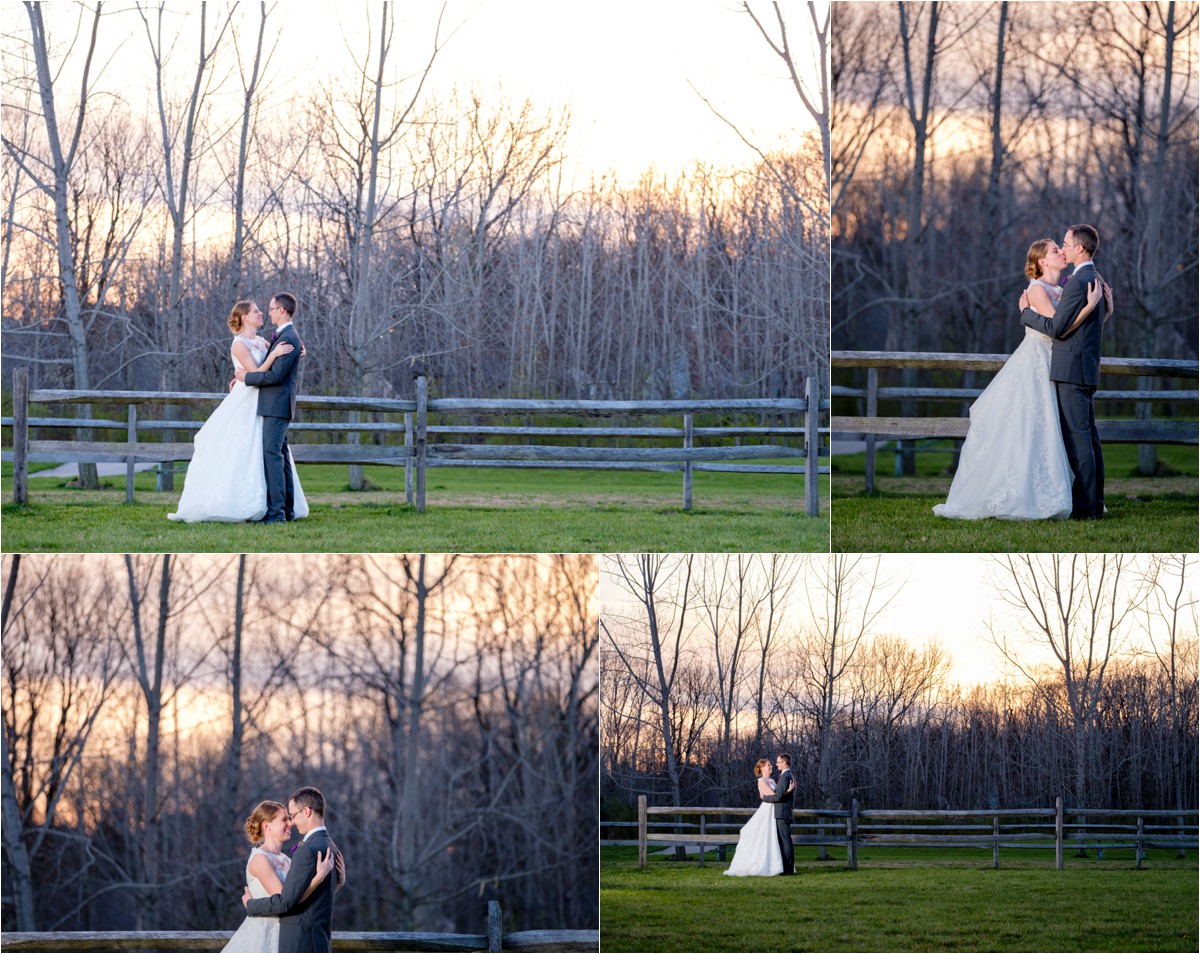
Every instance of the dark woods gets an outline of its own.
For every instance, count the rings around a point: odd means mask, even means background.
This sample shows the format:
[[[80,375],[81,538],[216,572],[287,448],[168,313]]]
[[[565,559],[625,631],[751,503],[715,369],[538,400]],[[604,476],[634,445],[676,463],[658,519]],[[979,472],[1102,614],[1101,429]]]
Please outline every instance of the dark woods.
[[[25,556],[6,561],[8,592],[4,636],[4,930],[233,929],[239,922],[247,845],[240,829],[247,814],[260,799],[284,800],[299,784],[315,784],[330,801],[329,828],[348,860],[347,884],[336,900],[341,930],[479,932],[488,899],[499,899],[507,916],[506,930],[596,927],[597,684],[594,558],[590,557],[100,557],[66,560]]]
[[[1016,301],[1028,281],[1021,274],[1028,245],[1042,236],[1061,242],[1066,227],[1082,222],[1094,224],[1102,237],[1097,263],[1116,294],[1116,313],[1104,335],[1107,355],[1164,358],[1197,354],[1197,4],[1184,2],[1058,5],[1005,3],[836,4],[831,46],[835,94],[833,182],[832,324],[834,349],[1010,353],[1022,338]]]
[[[915,644],[888,632],[883,613],[902,581],[886,579],[877,559],[847,555],[808,557],[641,556],[604,558],[602,566],[619,598],[602,606],[601,705],[603,820],[633,820],[639,794],[655,805],[740,807],[758,804],[752,770],[756,759],[789,752],[798,787],[797,807],[848,809],[853,798],[864,808],[949,809],[1051,807],[1060,795],[1068,807],[1195,809],[1200,764],[1197,638],[1188,556],[1135,561],[1119,556],[1012,557],[993,560],[993,580],[979,596],[973,618],[997,620],[991,632],[998,662],[994,680],[969,688],[951,680],[952,642]],[[1037,607],[1051,607],[1044,630],[1034,615]],[[1068,607],[1066,627],[1056,620],[1057,607]],[[1017,611],[1004,618],[1004,602]]]

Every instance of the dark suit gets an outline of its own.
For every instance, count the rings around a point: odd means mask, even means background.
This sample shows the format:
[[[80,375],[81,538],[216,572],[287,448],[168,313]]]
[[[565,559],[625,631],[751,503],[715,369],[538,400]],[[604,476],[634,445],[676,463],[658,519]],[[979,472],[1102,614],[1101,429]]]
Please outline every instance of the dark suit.
[[[293,325],[287,325],[271,342],[268,355],[282,342],[292,344],[293,351],[276,359],[268,371],[246,372],[245,384],[259,389],[258,413],[263,419],[263,458],[267,489],[267,509],[264,519],[269,521],[294,519],[294,486],[287,439],[287,428],[295,414],[302,343]]]
[[[1102,516],[1104,508],[1104,462],[1095,418],[1094,395],[1099,382],[1102,333],[1106,307],[1102,300],[1077,330],[1064,339],[1061,337],[1087,303],[1087,288],[1090,283],[1102,280],[1092,264],[1088,263],[1076,268],[1064,291],[1053,317],[1046,317],[1029,307],[1021,313],[1024,324],[1053,338],[1051,358],[1050,379],[1055,383],[1062,434],[1074,478],[1072,486],[1072,518]]]
[[[778,780],[775,795],[764,795],[762,801],[774,803],[774,815],[776,823],[777,833],[783,861],[783,875],[794,875],[794,852],[791,833],[791,827],[793,820],[793,807],[795,796],[794,779],[790,768],[783,771]]]
[[[246,904],[247,913],[252,916],[280,916],[279,952],[331,952],[332,916],[337,877],[335,871],[330,873],[306,900],[300,900],[316,872],[317,854],[337,849],[326,831],[313,832],[292,855],[291,866],[280,893],[267,898],[251,899]]]

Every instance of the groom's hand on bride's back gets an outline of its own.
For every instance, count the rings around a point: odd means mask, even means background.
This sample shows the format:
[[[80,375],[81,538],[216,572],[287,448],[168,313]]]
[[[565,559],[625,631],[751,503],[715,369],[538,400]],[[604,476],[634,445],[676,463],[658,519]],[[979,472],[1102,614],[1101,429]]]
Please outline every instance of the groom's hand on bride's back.
[[[343,855],[339,850],[335,848],[335,891],[341,890],[345,883],[345,867]]]

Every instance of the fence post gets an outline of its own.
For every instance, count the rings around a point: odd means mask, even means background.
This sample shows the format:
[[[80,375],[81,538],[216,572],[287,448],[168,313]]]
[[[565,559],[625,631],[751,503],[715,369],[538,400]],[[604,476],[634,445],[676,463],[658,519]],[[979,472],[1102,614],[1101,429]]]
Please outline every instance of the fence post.
[[[126,503],[131,505],[134,501],[135,458],[132,452],[132,446],[137,442],[137,404],[130,404],[127,413],[127,442],[130,446],[130,453],[126,460]]]
[[[683,467],[683,510],[688,511],[692,510],[693,496],[693,462],[689,459],[685,459]],[[685,450],[692,449],[694,440],[693,427],[693,415],[685,413],[683,421],[684,425],[683,446]]]
[[[19,368],[14,371],[13,392],[13,447],[14,469],[14,503],[20,505],[28,504],[28,431],[29,409],[29,373],[27,368]]]
[[[406,504],[412,507],[414,500],[414,462],[410,452],[405,461],[405,488]],[[404,417],[405,430],[404,443],[405,448],[411,452],[413,445],[413,412],[405,412]]]
[[[858,864],[858,837],[859,803],[857,799],[852,799],[851,813],[848,823],[848,862],[850,870],[857,870]]]
[[[701,840],[698,847],[700,848],[699,859],[700,867],[705,867],[706,862],[705,857],[705,844],[704,837],[706,834],[706,819],[703,813],[700,817],[700,830]]]
[[[1000,839],[999,834],[999,816],[994,816],[993,821],[993,868],[998,870],[999,864]]]
[[[867,434],[866,439],[865,490],[872,493],[875,488],[876,439],[874,434]],[[867,417],[874,417],[878,416],[878,369],[869,367],[867,374]]]
[[[1136,868],[1141,870],[1144,853],[1144,834],[1143,817],[1137,817],[1137,840],[1135,857],[1136,859]]]
[[[638,849],[639,867],[645,868],[647,863],[647,797],[641,794],[638,798]]]
[[[498,901],[492,899],[488,904],[487,930],[488,938],[488,952],[502,952],[502,914],[501,907]]]
[[[1063,870],[1064,866],[1063,855],[1063,833],[1064,829],[1063,820],[1063,801],[1060,795],[1056,800],[1055,835],[1055,865],[1057,870]]]
[[[417,512],[423,513],[425,508],[427,450],[427,411],[428,407],[427,380],[422,367],[415,370],[417,407],[416,414],[415,455],[415,500]]]
[[[806,412],[805,435],[806,456],[805,477],[806,503],[806,514],[811,518],[819,515],[819,453],[820,439],[819,426],[820,390],[815,377],[810,376],[806,380]]]

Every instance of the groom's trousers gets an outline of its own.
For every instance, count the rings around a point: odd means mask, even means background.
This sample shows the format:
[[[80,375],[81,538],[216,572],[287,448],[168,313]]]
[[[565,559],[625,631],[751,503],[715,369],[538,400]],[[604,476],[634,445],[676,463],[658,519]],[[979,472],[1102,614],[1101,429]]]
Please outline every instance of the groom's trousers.
[[[783,874],[794,874],[794,850],[791,833],[792,820],[776,817],[777,836],[782,856],[783,866]]]
[[[1072,485],[1072,517],[1102,516],[1104,508],[1104,461],[1095,417],[1094,400],[1095,387],[1063,382],[1055,382],[1063,440],[1074,478]]]
[[[263,460],[267,494],[267,508],[264,520],[270,521],[293,519],[294,487],[287,438],[289,418],[263,416]]]

